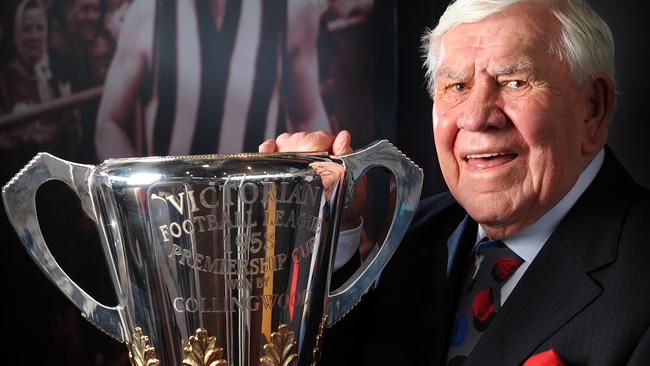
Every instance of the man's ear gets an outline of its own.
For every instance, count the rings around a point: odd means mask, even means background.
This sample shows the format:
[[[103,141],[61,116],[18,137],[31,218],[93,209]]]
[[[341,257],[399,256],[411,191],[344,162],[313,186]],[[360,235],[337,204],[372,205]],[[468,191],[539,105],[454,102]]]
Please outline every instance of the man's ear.
[[[589,83],[587,92],[588,102],[588,110],[584,122],[585,134],[582,147],[583,153],[590,155],[594,154],[600,150],[606,142],[608,133],[608,124],[613,114],[615,102],[615,89],[614,82],[610,76],[606,74],[597,74]]]

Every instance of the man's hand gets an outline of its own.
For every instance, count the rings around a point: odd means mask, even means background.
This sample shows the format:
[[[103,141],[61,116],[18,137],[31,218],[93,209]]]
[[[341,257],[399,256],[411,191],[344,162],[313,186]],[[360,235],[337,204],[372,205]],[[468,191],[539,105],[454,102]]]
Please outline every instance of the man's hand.
[[[275,139],[270,139],[265,141],[259,146],[258,150],[263,153],[274,152],[296,152],[325,151],[332,155],[338,156],[352,153],[351,140],[351,136],[348,131],[344,130],[339,132],[336,136],[324,131],[289,133],[284,133],[280,135]],[[346,230],[358,227],[361,223],[361,208],[366,206],[367,200],[367,183],[366,178],[364,175],[357,184],[351,204],[343,210],[343,216],[341,222],[341,229]]]
[[[344,130],[335,135],[324,131],[308,132],[286,133],[281,134],[275,139],[270,139],[263,142],[258,148],[259,152],[297,152],[320,151],[325,151],[332,155],[338,156],[348,154],[353,152],[351,145],[351,136],[348,131]]]

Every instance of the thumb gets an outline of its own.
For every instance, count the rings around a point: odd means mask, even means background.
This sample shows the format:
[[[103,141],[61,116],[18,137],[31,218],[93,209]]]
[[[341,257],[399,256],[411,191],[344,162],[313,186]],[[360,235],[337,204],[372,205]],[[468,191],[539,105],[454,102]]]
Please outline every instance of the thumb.
[[[334,141],[332,146],[332,150],[333,154],[337,156],[349,154],[353,152],[351,145],[351,134],[346,130],[341,130],[337,135]]]

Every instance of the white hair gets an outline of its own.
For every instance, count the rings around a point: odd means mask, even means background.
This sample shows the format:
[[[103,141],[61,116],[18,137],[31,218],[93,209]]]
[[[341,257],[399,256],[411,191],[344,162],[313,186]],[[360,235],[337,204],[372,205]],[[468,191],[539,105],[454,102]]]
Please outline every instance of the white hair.
[[[440,56],[442,38],[450,30],[460,24],[478,22],[490,16],[503,11],[510,6],[521,3],[536,3],[548,5],[550,11],[560,23],[561,31],[560,39],[552,43],[550,51],[566,61],[577,83],[581,83],[593,79],[596,74],[605,73],[615,80],[614,42],[611,30],[601,17],[583,0],[457,0],[449,5],[434,29],[426,32],[422,39],[422,48],[425,58],[424,63],[429,91],[433,96],[436,70],[442,57]]]
[[[19,4],[16,9],[14,20],[14,33],[18,33],[23,22],[23,18],[26,12],[31,9],[38,9],[42,11],[46,16],[46,10],[40,0],[22,0]]]

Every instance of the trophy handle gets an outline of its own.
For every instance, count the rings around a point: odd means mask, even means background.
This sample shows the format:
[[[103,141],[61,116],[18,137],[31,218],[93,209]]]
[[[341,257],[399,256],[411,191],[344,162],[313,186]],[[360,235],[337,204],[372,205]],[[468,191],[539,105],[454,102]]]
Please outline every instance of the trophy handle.
[[[362,175],[372,167],[381,167],[387,169],[393,174],[397,189],[394,213],[388,233],[374,256],[365,260],[360,268],[339,288],[331,292],[328,296],[328,312],[327,327],[331,326],[339,320],[356,305],[382,271],[402,239],[418,205],[422,186],[423,176],[423,171],[387,140],[380,140],[363,149],[339,158],[345,162],[346,174],[345,204],[347,205],[352,199],[354,187]]]
[[[47,153],[39,153],[13,178],[1,189],[6,213],[26,249],[34,261],[46,275],[67,297],[81,312],[83,316],[101,330],[121,342],[127,340],[122,324],[121,307],[108,307],[99,303],[78,286],[60,267],[51,253],[43,237],[38,221],[35,200],[36,193],[41,185],[50,180],[59,180],[69,185],[79,197],[84,211],[93,221],[98,222],[89,188],[88,179],[94,166],[78,164],[65,161]]]

